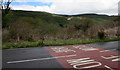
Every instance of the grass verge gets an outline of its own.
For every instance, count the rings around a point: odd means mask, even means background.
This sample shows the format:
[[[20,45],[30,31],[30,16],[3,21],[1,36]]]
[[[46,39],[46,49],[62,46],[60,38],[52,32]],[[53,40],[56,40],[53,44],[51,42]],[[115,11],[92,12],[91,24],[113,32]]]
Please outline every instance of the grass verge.
[[[63,40],[51,41],[47,41],[41,42],[43,41],[31,42],[25,42],[11,43],[7,43],[3,44],[2,49],[6,49],[17,48],[24,48],[33,47],[37,47],[50,46],[57,46],[68,45],[72,45],[83,44],[87,44],[94,43],[103,42],[116,41],[120,40],[120,38],[114,38],[112,39],[97,40]]]

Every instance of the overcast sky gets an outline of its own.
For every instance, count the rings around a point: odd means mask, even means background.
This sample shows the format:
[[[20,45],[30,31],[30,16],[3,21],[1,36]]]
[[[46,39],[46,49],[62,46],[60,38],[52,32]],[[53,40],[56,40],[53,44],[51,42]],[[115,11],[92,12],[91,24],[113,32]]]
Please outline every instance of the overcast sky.
[[[103,14],[112,15],[118,15],[118,3],[120,0],[16,0],[12,2],[11,7],[12,9],[17,10],[22,10],[37,11],[43,11],[51,13],[60,14],[74,15],[75,14],[91,13]]]

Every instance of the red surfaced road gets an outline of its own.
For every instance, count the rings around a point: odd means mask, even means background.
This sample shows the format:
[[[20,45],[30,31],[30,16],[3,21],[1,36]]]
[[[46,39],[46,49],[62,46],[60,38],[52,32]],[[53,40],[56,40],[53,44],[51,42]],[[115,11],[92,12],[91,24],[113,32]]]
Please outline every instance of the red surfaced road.
[[[77,46],[70,46],[58,47],[54,47],[46,48],[46,50],[48,50],[51,55],[56,58],[61,65],[65,68],[77,69],[92,70],[96,69],[99,70],[97,69],[102,70],[100,69],[104,70],[102,69],[107,70],[120,70],[119,66],[118,65],[120,62],[120,57],[117,52],[114,52],[112,51],[99,48],[96,48],[84,45],[81,45]]]

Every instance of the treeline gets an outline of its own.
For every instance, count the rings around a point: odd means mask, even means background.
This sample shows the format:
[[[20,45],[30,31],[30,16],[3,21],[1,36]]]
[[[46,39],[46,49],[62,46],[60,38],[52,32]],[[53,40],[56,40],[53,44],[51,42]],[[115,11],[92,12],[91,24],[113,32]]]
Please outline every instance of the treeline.
[[[118,19],[117,19],[118,17],[113,16],[109,16],[103,15],[106,17],[104,18],[98,16],[100,15],[96,15],[80,16],[62,16],[54,14],[52,14],[44,12],[39,12],[23,11],[19,11],[11,10],[7,15],[2,18],[3,22],[2,23],[3,33],[2,31],[3,37],[3,43],[6,42],[12,42],[29,41],[54,40],[59,40],[76,39],[97,39],[114,38],[119,37],[120,33],[118,28],[120,27]],[[2,12],[4,13],[4,9]],[[93,17],[90,17],[91,16]]]

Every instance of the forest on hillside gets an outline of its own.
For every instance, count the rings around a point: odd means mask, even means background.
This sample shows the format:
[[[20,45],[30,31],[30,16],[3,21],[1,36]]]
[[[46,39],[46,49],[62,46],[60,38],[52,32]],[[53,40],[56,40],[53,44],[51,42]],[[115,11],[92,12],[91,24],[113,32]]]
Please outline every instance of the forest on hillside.
[[[43,12],[39,12],[25,11],[15,10],[11,10],[6,16],[2,17],[2,36],[3,43],[10,42],[15,42],[28,41],[32,41],[49,40],[55,40],[53,41],[60,40],[65,40],[72,39],[83,40],[98,39],[102,39],[119,38],[120,36],[120,32],[119,28],[120,26],[119,21],[119,17],[117,16],[109,16],[105,15],[91,14],[73,15],[62,15],[54,14]],[[2,12],[4,13],[4,9]]]

